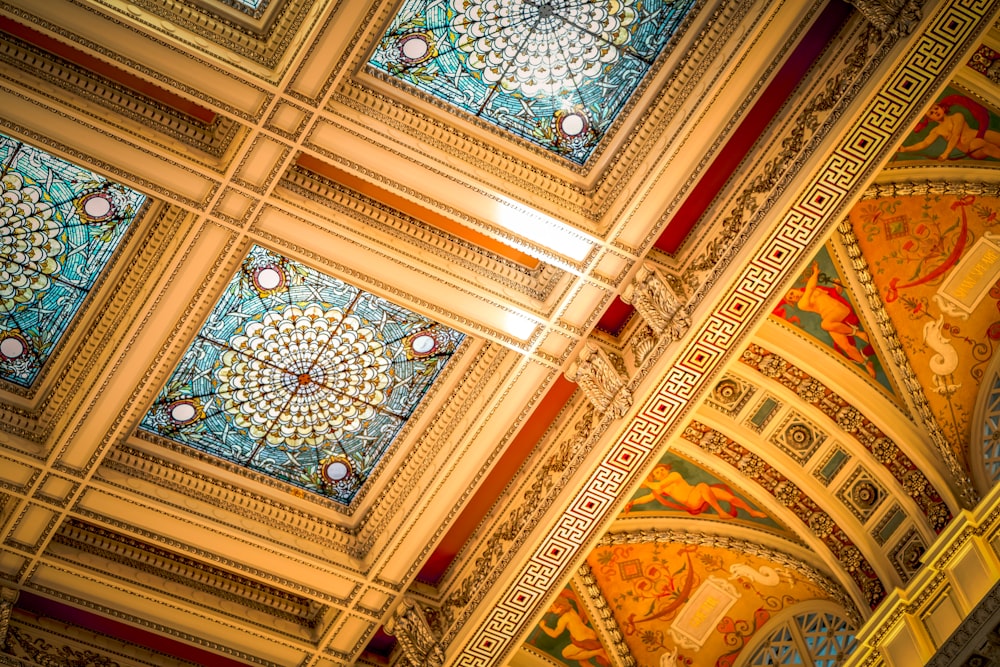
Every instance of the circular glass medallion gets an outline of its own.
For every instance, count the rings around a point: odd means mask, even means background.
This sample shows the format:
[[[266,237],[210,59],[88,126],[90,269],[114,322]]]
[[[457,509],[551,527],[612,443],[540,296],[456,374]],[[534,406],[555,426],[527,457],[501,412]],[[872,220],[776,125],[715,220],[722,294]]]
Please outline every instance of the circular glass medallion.
[[[322,472],[324,478],[331,482],[338,482],[347,478],[351,473],[351,469],[349,463],[343,459],[335,459],[323,465]]]
[[[436,339],[432,336],[428,334],[421,334],[414,337],[411,342],[411,347],[414,352],[419,355],[427,354],[435,349],[436,345]]]
[[[275,289],[283,285],[284,279],[284,274],[278,268],[271,266],[267,266],[257,270],[254,275],[254,281],[259,290],[267,291]]]
[[[587,127],[586,119],[580,113],[571,113],[562,117],[560,121],[560,129],[563,134],[569,137],[574,137],[578,136],[586,131]]]
[[[82,205],[83,212],[90,218],[94,220],[102,220],[108,217],[113,211],[113,206],[109,196],[102,193],[97,193],[89,195],[83,200]]]
[[[187,424],[194,420],[197,415],[197,409],[192,401],[183,400],[173,403],[169,408],[169,413],[172,420],[179,424]]]
[[[26,346],[25,341],[19,336],[9,335],[0,340],[0,354],[7,359],[16,359],[23,355],[26,350]]]
[[[397,44],[401,58],[409,64],[414,64],[419,63],[427,59],[430,55],[431,51],[427,36],[422,33],[411,33],[400,38],[397,42]]]

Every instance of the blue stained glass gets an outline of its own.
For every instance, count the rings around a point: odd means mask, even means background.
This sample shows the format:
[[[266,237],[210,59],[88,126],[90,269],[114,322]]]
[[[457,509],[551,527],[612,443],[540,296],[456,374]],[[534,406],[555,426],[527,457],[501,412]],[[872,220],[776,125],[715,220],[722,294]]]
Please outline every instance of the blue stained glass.
[[[222,3],[247,12],[248,13],[258,14],[264,10],[268,4],[270,0],[220,0]]]
[[[368,61],[373,68],[578,164],[585,163],[679,27],[696,0],[405,0]]]
[[[248,254],[141,424],[142,428],[198,450],[349,505],[465,336],[429,319],[260,247],[254,247]]]
[[[88,170],[6,136],[0,135],[0,310],[0,379],[29,388],[58,344],[145,201],[145,196]]]

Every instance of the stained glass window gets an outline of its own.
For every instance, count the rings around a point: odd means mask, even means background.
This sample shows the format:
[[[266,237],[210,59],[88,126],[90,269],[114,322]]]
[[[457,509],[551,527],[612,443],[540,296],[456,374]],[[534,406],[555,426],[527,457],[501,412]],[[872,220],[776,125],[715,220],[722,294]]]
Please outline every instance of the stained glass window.
[[[983,458],[988,479],[995,484],[1000,478],[1000,375],[995,375],[987,400],[982,433],[983,439]]]
[[[252,248],[141,424],[142,428],[198,450],[349,505],[463,339],[463,335],[429,319],[261,247]]]
[[[682,23],[696,0],[405,0],[368,62],[377,70],[576,163],[584,164]]]
[[[758,646],[746,663],[754,667],[769,665],[803,665],[807,667],[837,667],[844,663],[857,644],[853,630],[846,620],[830,613],[811,612],[796,615],[793,619],[774,630],[763,643]]]
[[[224,4],[244,12],[258,18],[266,8],[270,0],[218,0]]]
[[[53,352],[145,201],[145,196],[83,168],[4,135],[0,135],[0,188],[0,300],[0,379],[29,388]]]

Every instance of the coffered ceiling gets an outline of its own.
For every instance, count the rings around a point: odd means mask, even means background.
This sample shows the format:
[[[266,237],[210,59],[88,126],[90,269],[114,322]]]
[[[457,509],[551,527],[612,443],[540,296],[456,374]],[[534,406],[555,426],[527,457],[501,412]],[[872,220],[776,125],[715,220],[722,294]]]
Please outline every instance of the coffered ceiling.
[[[0,1],[0,132],[4,133],[0,339],[0,574],[4,664],[231,665],[758,665],[804,653],[845,655],[870,615],[920,571],[920,557],[963,509],[972,508],[996,478],[998,258],[1000,83],[996,3],[967,0],[896,3],[710,1],[632,2],[194,0]]]

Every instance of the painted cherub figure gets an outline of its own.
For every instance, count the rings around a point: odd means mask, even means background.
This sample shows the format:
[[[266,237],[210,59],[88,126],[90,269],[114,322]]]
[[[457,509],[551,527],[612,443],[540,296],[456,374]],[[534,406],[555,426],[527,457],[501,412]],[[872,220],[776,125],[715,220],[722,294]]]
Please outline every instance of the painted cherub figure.
[[[988,129],[989,113],[983,106],[967,97],[959,95],[953,95],[944,98],[930,107],[915,130],[919,132],[929,124],[933,124],[926,137],[915,144],[900,147],[897,152],[904,153],[921,151],[929,147],[939,138],[944,140],[946,147],[936,159],[943,161],[950,159],[954,150],[959,150],[966,156],[974,159],[995,158],[1000,159],[1000,133]],[[976,119],[979,127],[972,127],[964,114],[959,111],[952,111],[953,106],[962,106],[969,110]]]
[[[548,626],[544,619],[539,623],[539,628],[552,638],[557,638],[565,632],[569,632],[570,642],[562,651],[562,657],[576,661],[581,665],[604,667],[610,667],[610,661],[605,650],[597,637],[595,630],[589,626],[581,615],[564,595],[560,595],[551,605],[550,612],[558,615],[558,619],[553,627]]]
[[[805,288],[795,288],[788,290],[784,301],[797,306],[801,310],[818,314],[821,318],[820,326],[831,338],[835,348],[851,360],[863,366],[872,378],[877,377],[873,360],[874,352],[867,334],[860,327],[860,319],[851,305],[835,288],[830,288],[819,285],[819,265],[814,261]]]
[[[649,493],[634,499],[625,506],[626,513],[634,506],[656,501],[665,506],[686,511],[693,515],[698,515],[711,508],[723,519],[733,519],[741,508],[751,516],[761,518],[767,515],[755,509],[734,494],[730,488],[723,483],[711,484],[700,482],[693,485],[683,478],[679,472],[673,471],[671,465],[661,463],[655,467],[642,485]],[[723,503],[729,507],[723,509]]]

